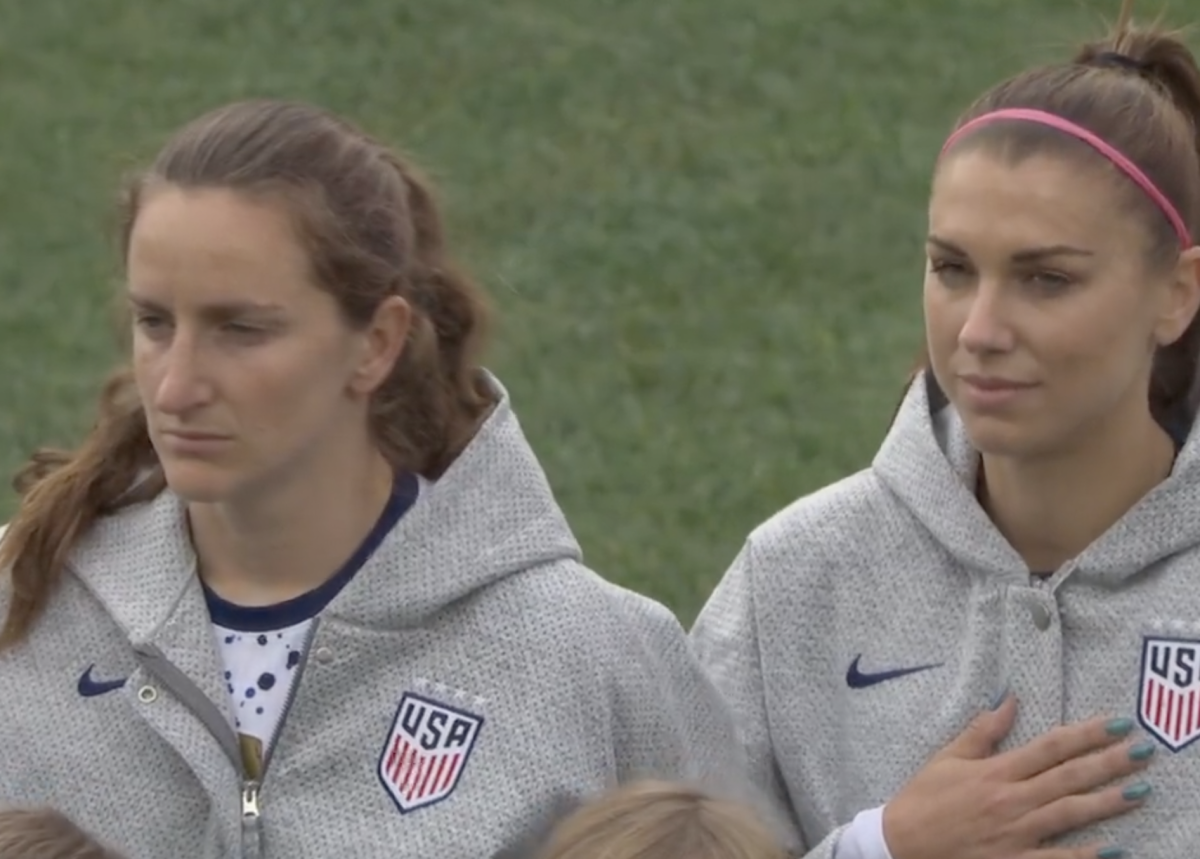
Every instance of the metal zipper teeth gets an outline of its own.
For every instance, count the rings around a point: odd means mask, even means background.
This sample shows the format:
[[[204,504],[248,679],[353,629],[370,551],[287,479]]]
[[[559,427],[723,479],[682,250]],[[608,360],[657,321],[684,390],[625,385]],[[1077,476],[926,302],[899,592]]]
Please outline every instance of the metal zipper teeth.
[[[241,769],[243,778],[241,796],[243,835],[243,852],[245,856],[245,841],[248,837],[254,840],[252,851],[255,856],[261,854],[261,834],[259,830],[262,816],[262,792],[269,765],[301,684],[320,622],[320,618],[314,617],[305,638],[301,653],[301,660],[296,669],[296,673],[291,682],[281,715],[266,747],[260,774],[257,780],[247,778],[244,765]]]
[[[290,685],[281,716],[273,731],[265,753],[260,780],[265,781],[269,764],[273,756],[281,734],[290,714],[291,709],[303,679],[311,654],[312,645],[315,640],[320,621],[320,617],[314,617],[305,638],[301,652],[301,660],[296,669],[296,673]]]

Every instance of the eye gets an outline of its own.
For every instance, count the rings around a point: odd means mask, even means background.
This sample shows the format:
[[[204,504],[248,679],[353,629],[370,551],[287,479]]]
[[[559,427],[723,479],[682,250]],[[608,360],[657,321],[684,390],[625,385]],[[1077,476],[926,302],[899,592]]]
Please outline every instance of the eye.
[[[139,312],[135,314],[134,320],[136,327],[148,336],[154,337],[161,336],[165,333],[169,332],[170,322],[164,315],[148,312]]]
[[[265,338],[271,332],[266,328],[260,325],[243,322],[231,322],[222,323],[221,328],[222,333],[240,341],[257,341]]]
[[[1026,281],[1036,291],[1049,295],[1059,294],[1066,291],[1077,281],[1071,276],[1061,272],[1049,271],[1036,271],[1027,276]]]
[[[929,271],[944,285],[948,287],[954,287],[963,285],[971,281],[973,274],[968,265],[961,260],[949,259],[935,259],[931,258],[929,262]]]

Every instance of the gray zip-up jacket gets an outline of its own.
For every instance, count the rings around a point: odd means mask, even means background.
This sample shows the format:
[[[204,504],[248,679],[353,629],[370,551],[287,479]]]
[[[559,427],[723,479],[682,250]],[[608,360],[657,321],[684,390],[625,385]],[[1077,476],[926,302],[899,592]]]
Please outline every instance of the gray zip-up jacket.
[[[1173,473],[1085,551],[1044,580],[1036,578],[989,520],[973,495],[978,461],[952,408],[932,414],[925,382],[914,383],[871,468],[793,503],[753,532],[696,623],[693,635],[703,662],[736,710],[757,778],[792,822],[798,850],[814,859],[831,858],[840,835],[859,812],[882,805],[1007,685],[1021,702],[1015,729],[1002,748],[1023,744],[1057,725],[1107,714],[1136,718],[1159,752],[1147,776],[1155,791],[1144,808],[1063,840],[1118,843],[1138,859],[1182,859],[1200,850],[1200,607],[1200,442],[1194,432],[1177,459]]]
[[[169,493],[103,520],[73,552],[64,585],[27,644],[0,656],[0,805],[51,804],[134,859],[286,859],[514,856],[580,797],[639,776],[716,780],[736,792],[742,760],[726,707],[699,668],[677,619],[659,604],[608,583],[581,565],[579,549],[505,397],[457,463],[420,497],[361,570],[320,616],[294,700],[260,786],[244,778],[220,661],[178,498]]]

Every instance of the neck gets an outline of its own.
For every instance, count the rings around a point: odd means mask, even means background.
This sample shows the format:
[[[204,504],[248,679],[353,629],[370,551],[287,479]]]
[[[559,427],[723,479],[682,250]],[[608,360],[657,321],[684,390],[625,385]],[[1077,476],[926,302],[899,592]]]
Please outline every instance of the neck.
[[[1067,454],[1032,460],[983,455],[980,477],[980,500],[992,520],[1034,573],[1050,573],[1080,554],[1170,473],[1175,453],[1174,442],[1147,411],[1123,425],[1114,425],[1090,438],[1080,440]]]
[[[237,503],[189,504],[188,515],[201,577],[214,592],[233,603],[246,606],[272,605],[300,596],[330,579],[354,552],[374,527],[393,490],[393,472],[381,455],[374,451],[355,462],[334,461],[293,476],[287,486],[274,486],[252,499],[240,499]]]

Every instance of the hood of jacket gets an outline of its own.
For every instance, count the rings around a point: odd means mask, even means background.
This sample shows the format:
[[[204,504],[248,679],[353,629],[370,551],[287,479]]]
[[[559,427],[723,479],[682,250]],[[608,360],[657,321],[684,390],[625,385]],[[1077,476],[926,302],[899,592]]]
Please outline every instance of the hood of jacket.
[[[1029,575],[1023,560],[993,524],[977,500],[975,490],[980,460],[956,411],[940,397],[928,374],[923,374],[911,385],[889,432],[873,462],[873,470],[892,493],[956,560],[968,567],[1004,577]],[[1112,586],[1169,557],[1200,545],[1200,443],[1193,432],[1180,452],[1170,476],[1151,491],[1068,565],[1072,575]]]

